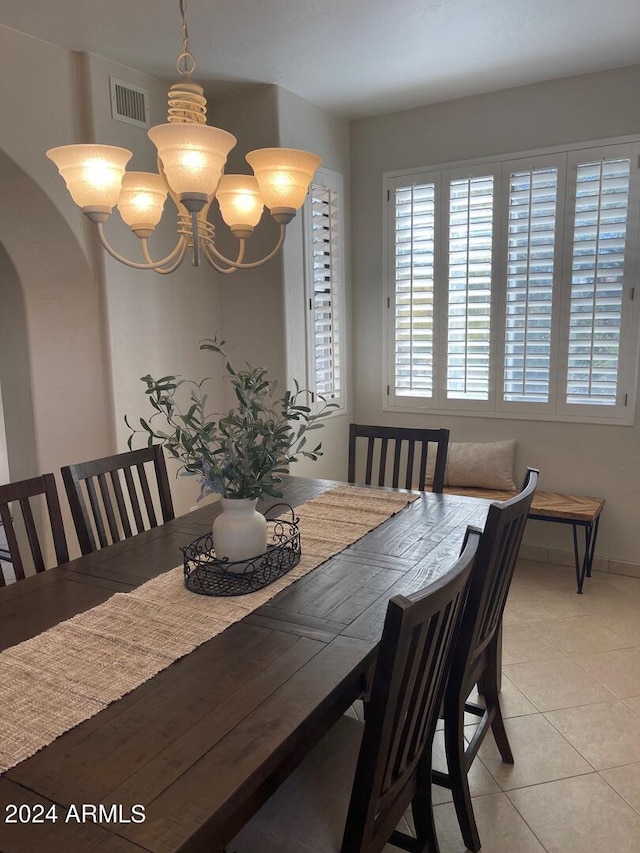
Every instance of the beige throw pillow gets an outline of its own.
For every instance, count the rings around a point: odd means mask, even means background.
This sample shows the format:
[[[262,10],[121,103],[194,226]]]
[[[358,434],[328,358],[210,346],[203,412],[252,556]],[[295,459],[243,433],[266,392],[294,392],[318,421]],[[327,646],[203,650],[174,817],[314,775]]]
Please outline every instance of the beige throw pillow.
[[[511,440],[486,443],[449,443],[447,462],[445,474],[445,485],[495,489],[514,490],[513,470],[516,440]]]

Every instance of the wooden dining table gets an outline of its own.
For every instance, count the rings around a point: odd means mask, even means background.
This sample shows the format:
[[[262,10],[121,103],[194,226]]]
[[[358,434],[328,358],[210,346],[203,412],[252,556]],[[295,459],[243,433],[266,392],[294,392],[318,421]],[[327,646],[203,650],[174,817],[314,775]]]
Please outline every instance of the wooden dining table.
[[[364,689],[376,653],[389,597],[419,590],[443,573],[457,557],[468,525],[483,527],[489,502],[469,497],[421,493],[417,500],[346,549],[285,589],[269,602],[0,776],[0,852],[5,853],[84,853],[88,851],[215,851],[220,851]],[[151,530],[0,590],[0,649],[8,648],[105,601],[116,592],[127,592],[182,563],[180,548],[209,530],[218,507],[214,502]],[[334,481],[287,476],[283,484],[284,499],[294,507],[338,484]],[[101,803],[109,819],[96,824]]]

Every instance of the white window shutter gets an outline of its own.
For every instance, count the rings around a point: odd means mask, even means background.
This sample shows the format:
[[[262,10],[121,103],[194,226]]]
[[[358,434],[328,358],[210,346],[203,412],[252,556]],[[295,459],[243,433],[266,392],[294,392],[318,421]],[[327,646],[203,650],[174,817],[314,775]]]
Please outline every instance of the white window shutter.
[[[490,362],[494,213],[494,175],[483,176],[452,179],[449,184],[448,233],[448,256],[447,365],[446,391],[448,399],[488,401],[490,392]]]
[[[435,220],[436,186],[430,182],[395,187],[393,200],[394,244],[393,268],[394,272],[393,325],[394,391],[397,396],[431,398],[433,393],[434,276]]]
[[[318,171],[310,187],[306,208],[307,291],[309,314],[307,326],[309,370],[309,382],[312,392],[329,400],[340,403],[343,392],[342,349],[343,277],[342,216],[343,193],[341,175],[323,169]]]
[[[566,403],[570,405],[615,406],[617,401],[625,272],[625,259],[630,177],[630,158],[605,159],[577,164],[569,311],[566,386]]]
[[[555,308],[554,279],[556,271],[557,209],[559,166],[544,165],[510,172],[508,180],[507,253],[504,334],[503,400],[512,403],[546,403],[550,402],[553,317]]]
[[[470,413],[480,415],[631,424],[634,420],[640,321],[634,285],[640,270],[640,141],[559,149],[426,170],[419,173],[397,172],[386,175],[388,236],[387,251],[389,332],[387,339],[390,360],[385,407],[394,410]]]

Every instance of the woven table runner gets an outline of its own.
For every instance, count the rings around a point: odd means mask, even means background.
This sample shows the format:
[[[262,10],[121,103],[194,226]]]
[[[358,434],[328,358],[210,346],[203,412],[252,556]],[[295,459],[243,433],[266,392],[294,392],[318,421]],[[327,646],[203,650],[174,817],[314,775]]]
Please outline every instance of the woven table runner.
[[[281,590],[354,543],[418,497],[406,494],[341,485],[297,507],[303,554],[297,567],[264,589],[244,596],[219,598],[194,594],[185,588],[182,565],[163,574],[128,593],[116,593],[104,603],[55,626],[41,634],[0,653],[0,774],[27,758],[65,732],[83,722],[277,595]]]

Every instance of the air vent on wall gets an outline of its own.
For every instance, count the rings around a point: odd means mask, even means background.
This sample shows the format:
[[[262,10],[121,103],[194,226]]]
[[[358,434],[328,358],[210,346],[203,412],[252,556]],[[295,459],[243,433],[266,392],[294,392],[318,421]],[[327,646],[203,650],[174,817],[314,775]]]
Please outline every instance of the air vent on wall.
[[[148,91],[142,88],[120,80],[110,76],[112,118],[116,120],[141,127],[149,127],[149,98]]]

